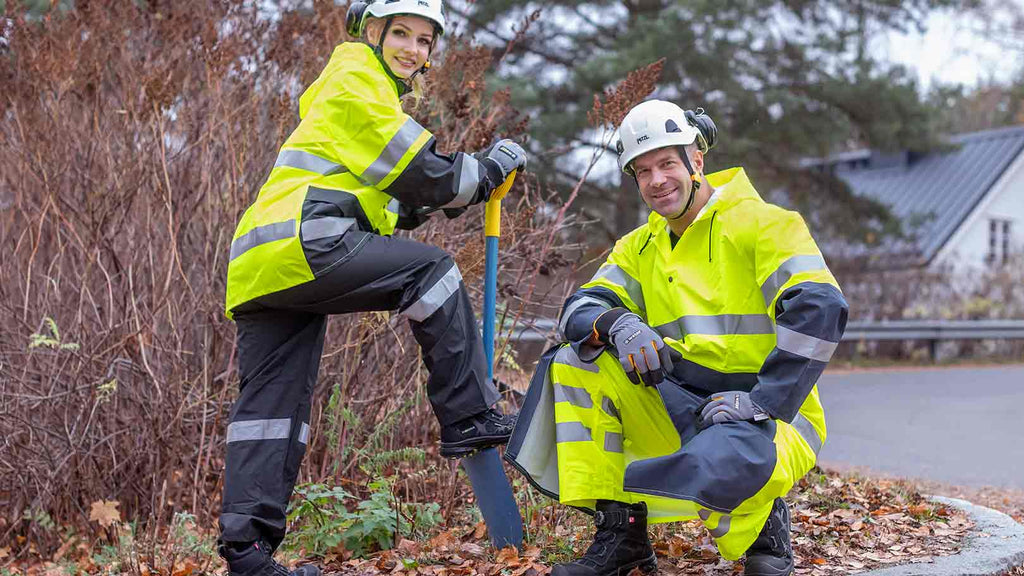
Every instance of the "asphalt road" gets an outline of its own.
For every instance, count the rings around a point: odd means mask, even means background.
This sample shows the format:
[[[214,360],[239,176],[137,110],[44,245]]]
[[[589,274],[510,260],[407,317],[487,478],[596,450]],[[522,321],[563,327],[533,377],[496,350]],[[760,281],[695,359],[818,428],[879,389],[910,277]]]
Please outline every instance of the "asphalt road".
[[[974,487],[989,486],[1024,489],[1024,366],[1002,366],[843,373],[825,374],[819,381],[819,389],[826,415],[829,437],[818,458],[822,464],[864,468],[898,476],[919,478],[957,485]]]

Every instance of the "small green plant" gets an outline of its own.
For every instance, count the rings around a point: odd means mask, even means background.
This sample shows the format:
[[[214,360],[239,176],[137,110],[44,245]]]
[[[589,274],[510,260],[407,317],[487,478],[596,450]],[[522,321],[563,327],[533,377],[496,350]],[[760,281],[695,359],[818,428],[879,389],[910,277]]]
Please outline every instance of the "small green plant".
[[[298,487],[288,517],[294,525],[289,533],[289,547],[302,548],[312,555],[321,556],[340,545],[357,556],[362,556],[376,549],[391,549],[398,534],[414,537],[425,532],[442,521],[439,504],[400,503],[393,493],[393,477],[369,483],[370,496],[362,501],[340,487],[328,487],[322,484],[309,484]],[[354,510],[350,511],[349,506],[354,504]]]
[[[43,322],[49,330],[49,335],[41,333],[35,333],[30,336],[29,349],[44,347],[61,350],[66,350],[77,351],[80,346],[76,343],[63,343],[56,322],[48,316],[43,318]]]

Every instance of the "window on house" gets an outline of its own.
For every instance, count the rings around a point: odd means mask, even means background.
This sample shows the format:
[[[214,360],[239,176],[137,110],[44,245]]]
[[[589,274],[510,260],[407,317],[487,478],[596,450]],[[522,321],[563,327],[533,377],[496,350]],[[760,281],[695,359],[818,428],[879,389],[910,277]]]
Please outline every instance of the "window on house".
[[[1012,222],[1009,220],[997,219],[991,219],[989,229],[989,249],[986,258],[986,262],[993,265],[998,264],[1002,265],[1007,263],[1011,255],[1012,245],[1011,226]]]

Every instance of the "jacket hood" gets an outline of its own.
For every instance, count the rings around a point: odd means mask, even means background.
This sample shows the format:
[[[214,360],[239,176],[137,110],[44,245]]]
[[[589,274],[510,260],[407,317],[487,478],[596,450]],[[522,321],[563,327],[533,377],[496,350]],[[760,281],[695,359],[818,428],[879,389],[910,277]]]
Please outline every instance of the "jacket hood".
[[[328,78],[342,70],[354,68],[377,69],[392,85],[399,97],[404,94],[405,85],[397,80],[384,65],[369,45],[361,42],[345,42],[335,48],[327,65],[318,77],[304,92],[300,98],[299,107],[300,118],[304,118],[319,94],[327,83]]]

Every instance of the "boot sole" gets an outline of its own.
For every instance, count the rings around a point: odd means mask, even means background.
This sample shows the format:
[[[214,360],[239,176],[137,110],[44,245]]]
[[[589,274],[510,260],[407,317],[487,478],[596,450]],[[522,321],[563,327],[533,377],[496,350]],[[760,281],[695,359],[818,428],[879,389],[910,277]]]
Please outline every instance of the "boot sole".
[[[440,456],[447,458],[463,458],[483,449],[506,444],[510,438],[511,434],[501,435],[478,437],[459,442],[447,443],[442,442],[440,446]]]
[[[634,568],[638,569],[645,574],[651,574],[657,572],[657,564],[656,555],[652,553],[648,558],[619,567],[617,573],[618,576],[627,576]]]

